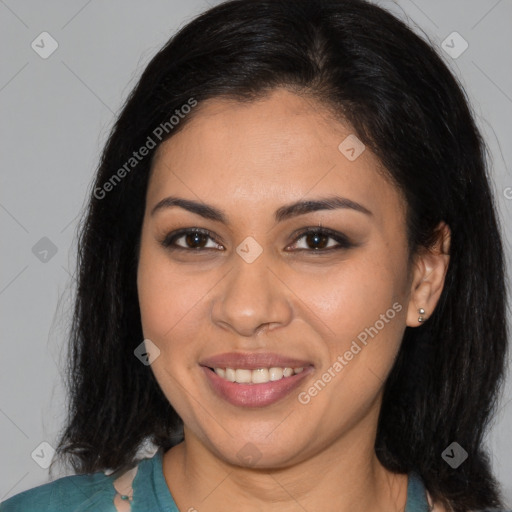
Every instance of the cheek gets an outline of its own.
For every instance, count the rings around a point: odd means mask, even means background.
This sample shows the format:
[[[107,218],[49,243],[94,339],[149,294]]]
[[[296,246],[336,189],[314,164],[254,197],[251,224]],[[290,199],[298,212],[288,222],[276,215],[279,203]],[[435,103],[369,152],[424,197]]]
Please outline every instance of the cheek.
[[[354,334],[354,328],[365,328],[369,322],[374,323],[395,301],[400,299],[403,286],[396,278],[388,261],[380,260],[370,255],[366,258],[355,258],[328,275],[327,279],[323,279],[321,288],[316,282],[316,291],[309,297],[314,297],[313,303],[317,312],[338,335]]]
[[[350,381],[357,387],[364,385],[364,381],[370,377],[368,367],[383,380],[390,370],[399,348],[405,327],[405,312],[404,277],[395,269],[403,267],[388,253],[380,251],[378,255],[369,253],[363,258],[358,258],[348,261],[335,272],[322,282],[321,290],[316,289],[314,306],[318,315],[329,328],[329,334],[326,339],[329,356],[329,364],[333,364],[341,356],[344,362],[343,374],[347,377],[351,374]]]
[[[167,291],[167,279],[163,278],[161,266],[156,262],[157,258],[153,257],[149,252],[142,249],[139,264],[137,280],[138,294],[142,325],[145,338],[153,340],[160,340],[164,332],[172,327],[173,323],[175,310],[169,307],[169,295]]]
[[[151,339],[162,349],[161,345],[165,345],[165,341],[172,336],[173,331],[180,320],[192,308],[194,298],[189,287],[187,287],[182,276],[174,270],[164,252],[152,246],[148,240],[143,235],[140,254],[137,277],[137,286],[142,325],[145,338]]]
[[[180,392],[180,383],[185,380],[187,372],[194,363],[193,344],[189,343],[190,337],[186,331],[187,322],[194,313],[194,305],[198,300],[197,294],[192,292],[183,275],[175,271],[163,251],[142,242],[137,275],[137,285],[142,326],[144,338],[149,340],[157,346],[160,352],[158,357],[151,363],[151,369],[164,394],[175,409],[181,412],[186,409],[186,401]]]
[[[204,273],[187,271],[172,262],[165,251],[148,243],[142,242],[137,277],[137,285],[143,334],[157,345],[166,359],[181,359],[193,357],[192,351],[197,349],[197,345],[189,341],[202,338],[201,327],[208,315],[208,294],[218,280],[215,273],[206,271]]]

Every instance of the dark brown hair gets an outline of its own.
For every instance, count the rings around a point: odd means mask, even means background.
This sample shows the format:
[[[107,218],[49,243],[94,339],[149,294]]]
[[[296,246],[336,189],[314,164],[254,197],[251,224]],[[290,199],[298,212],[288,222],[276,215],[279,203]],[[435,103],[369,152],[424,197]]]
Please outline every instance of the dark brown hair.
[[[451,228],[451,256],[443,292],[435,311],[421,328],[406,328],[399,355],[386,383],[375,449],[382,464],[392,472],[418,472],[433,497],[457,512],[501,505],[498,485],[483,446],[483,436],[496,405],[507,353],[506,302],[502,243],[485,163],[485,149],[462,89],[434,49],[399,20],[380,7],[361,0],[232,0],[214,7],[184,26],[152,59],[124,105],[103,152],[80,233],[78,253],[78,285],[72,330],[69,369],[69,416],[57,450],[60,457],[68,456],[78,473],[130,466],[142,441],[147,438],[166,450],[181,440],[181,421],[161,390],[150,369],[134,357],[134,349],[143,341],[136,285],[138,250],[151,157],[164,139],[169,138],[194,117],[193,111],[157,141],[156,147],[105,194],[99,192],[114,175],[174,112],[193,98],[199,103],[218,96],[250,102],[281,86],[316,99],[348,121],[364,144],[376,154],[406,199],[408,210],[408,234],[411,253],[432,243],[437,224],[443,219]],[[441,454],[455,440],[469,453],[466,461],[455,470],[442,459]]]

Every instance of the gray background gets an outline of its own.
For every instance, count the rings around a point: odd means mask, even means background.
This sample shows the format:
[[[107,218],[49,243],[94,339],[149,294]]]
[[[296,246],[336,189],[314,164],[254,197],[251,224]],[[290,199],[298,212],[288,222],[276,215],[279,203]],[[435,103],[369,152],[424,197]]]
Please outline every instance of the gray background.
[[[0,221],[1,230],[0,309],[2,324],[2,356],[0,360],[0,500],[48,481],[48,470],[39,466],[52,454],[45,442],[53,446],[64,419],[65,396],[62,378],[74,277],[76,225],[97,164],[100,151],[117,112],[150,58],[178,28],[213,3],[198,0],[104,1],[28,1],[0,0],[0,134],[1,154]],[[490,149],[492,161],[492,184],[498,201],[509,267],[512,252],[510,240],[512,211],[511,141],[512,89],[512,0],[404,0],[377,2],[408,21],[415,30],[435,44],[464,85]],[[512,384],[509,376],[499,410],[487,440],[492,456],[493,466],[512,507]],[[456,30],[470,46],[456,60],[443,51],[442,42]],[[40,42],[40,33],[49,32],[59,45],[54,53],[44,60],[30,45],[35,40],[47,52],[50,41]],[[446,40],[452,52],[462,50],[463,41],[457,37]],[[63,468],[56,477],[67,474]]]

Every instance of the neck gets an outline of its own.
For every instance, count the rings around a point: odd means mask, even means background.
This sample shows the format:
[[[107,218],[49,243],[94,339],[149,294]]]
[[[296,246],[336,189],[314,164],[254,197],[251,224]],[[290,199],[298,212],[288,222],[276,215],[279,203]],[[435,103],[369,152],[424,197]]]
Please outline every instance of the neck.
[[[193,434],[185,430],[185,440],[164,454],[164,476],[179,509],[185,511],[217,512],[234,509],[250,512],[262,510],[286,512],[310,510],[321,510],[325,512],[351,512],[355,510],[376,511],[404,511],[407,495],[407,475],[393,473],[385,469],[378,460],[373,449],[375,439],[359,424],[352,434],[340,439],[319,451],[312,457],[291,466],[275,468],[250,468],[235,466],[216,456]]]

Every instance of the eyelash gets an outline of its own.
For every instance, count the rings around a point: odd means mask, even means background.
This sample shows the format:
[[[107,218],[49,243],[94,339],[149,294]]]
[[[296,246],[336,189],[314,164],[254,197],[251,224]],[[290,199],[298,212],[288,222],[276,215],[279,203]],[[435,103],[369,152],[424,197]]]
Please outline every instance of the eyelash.
[[[322,253],[352,248],[356,245],[351,243],[346,236],[340,233],[321,226],[315,226],[302,229],[297,235],[294,241],[291,245],[295,245],[300,239],[309,234],[314,234],[327,237],[336,241],[338,245],[333,247],[329,247],[325,249],[294,249],[300,251],[304,251],[314,253]],[[173,251],[178,250],[198,252],[212,250],[212,248],[197,248],[183,247],[175,245],[176,240],[190,234],[199,234],[204,235],[215,241],[213,233],[208,230],[200,228],[185,228],[168,234],[161,243],[163,247]]]

